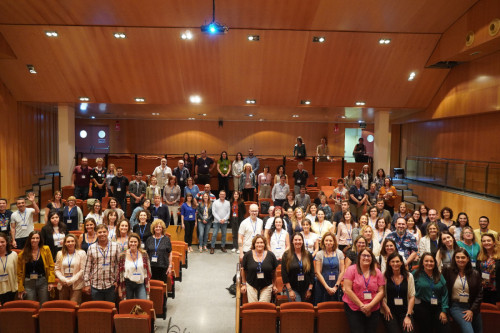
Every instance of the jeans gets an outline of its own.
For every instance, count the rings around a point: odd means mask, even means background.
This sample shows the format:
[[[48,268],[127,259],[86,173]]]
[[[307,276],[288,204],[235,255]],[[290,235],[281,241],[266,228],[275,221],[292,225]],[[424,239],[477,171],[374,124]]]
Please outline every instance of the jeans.
[[[210,228],[212,223],[210,222],[206,222],[208,223],[204,224],[203,221],[199,221],[198,224],[198,229],[199,247],[206,246],[208,242],[208,236]]]
[[[74,192],[74,196],[77,198],[75,199],[88,200],[89,186],[83,187],[77,186],[75,184]]]
[[[190,247],[192,244],[193,232],[195,224],[195,221],[189,221],[185,220],[184,222],[185,228],[185,233],[184,240]]]
[[[147,299],[146,289],[144,283],[139,284],[131,281],[129,280],[125,280],[126,292],[126,298],[129,299]]]
[[[227,222],[225,223],[215,223],[215,222],[211,225],[215,228],[214,229],[211,242],[211,248],[215,248],[215,243],[217,239],[217,235],[220,227],[221,230],[222,242],[222,248],[224,248],[226,243]]]
[[[120,207],[124,212],[124,217],[128,216],[127,215],[127,201],[126,197],[122,197],[124,198],[116,198]]]
[[[47,279],[44,276],[37,279],[25,279],[24,283],[26,294],[26,299],[29,300],[36,301],[40,302],[40,305],[49,300],[49,296]]]
[[[345,311],[348,321],[351,333],[369,333],[377,331],[379,316],[380,318],[380,310],[373,311],[370,316],[367,317],[363,312],[359,311],[353,311],[346,302],[344,306]]]
[[[482,333],[483,329],[482,328],[482,320],[480,312],[474,314],[472,322],[468,322],[463,319],[464,314],[463,311],[470,310],[469,303],[464,303],[452,302],[450,308],[450,313],[453,319],[457,324],[460,328],[462,333]]]
[[[302,298],[301,297],[300,292],[293,290],[295,294],[296,298],[295,297],[295,302],[302,302]],[[290,298],[288,289],[286,289],[286,294],[288,298],[288,301],[291,302],[292,302],[291,298]]]
[[[95,301],[106,301],[110,302],[115,303],[116,294],[115,291],[115,287],[113,286],[107,289],[97,289],[93,287],[91,287],[91,292],[92,300]]]

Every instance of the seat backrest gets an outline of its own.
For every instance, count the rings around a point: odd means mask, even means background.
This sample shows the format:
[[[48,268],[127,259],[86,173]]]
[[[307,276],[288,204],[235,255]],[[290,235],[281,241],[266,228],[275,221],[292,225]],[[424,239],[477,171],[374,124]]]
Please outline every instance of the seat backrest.
[[[286,306],[295,303],[302,303],[300,302],[290,302],[288,303],[284,303],[279,307],[281,308],[279,314],[281,326],[281,332],[290,332],[313,333],[314,331],[315,312],[312,304],[306,303],[312,306],[307,310],[305,306],[302,308],[291,308]]]
[[[156,315],[163,314],[164,310],[164,307],[165,291],[163,287],[150,286],[150,300],[153,302]]]
[[[255,302],[251,303],[247,303],[242,306],[241,311],[252,310],[276,310],[276,308],[275,304],[271,303],[263,302]]]
[[[484,310],[490,310],[497,311],[499,310],[496,305],[488,303],[483,303],[485,302],[481,303],[481,308],[480,306],[481,311]]]
[[[247,310],[242,316],[242,326],[241,333],[276,333],[276,322],[277,314],[276,310]]]
[[[149,316],[145,315],[118,314],[114,316],[114,321],[116,332],[124,332],[145,333],[150,333],[151,329],[151,322]]]
[[[317,311],[318,311],[326,309],[339,309],[343,310],[344,308],[344,303],[342,302],[329,301],[331,302],[326,302],[318,303],[317,307]]]
[[[116,309],[96,308],[80,308],[77,313],[78,321],[78,333],[114,333],[114,322],[113,318],[116,313]]]
[[[156,286],[161,287],[165,286],[165,282],[158,280],[151,279],[150,281],[150,285],[152,286]]]
[[[500,324],[500,311],[496,310],[497,311],[489,310],[481,310],[481,314],[484,330],[485,333],[494,332],[498,332],[498,328]]]
[[[314,306],[310,303],[304,302],[289,302],[284,304],[280,307],[280,311],[286,310],[299,309],[310,310],[314,310]]]
[[[39,312],[37,308],[27,308],[4,308],[0,309],[0,332],[5,333],[36,333],[38,326],[38,322],[35,315]]]
[[[95,309],[114,309],[115,307],[115,303],[111,302],[103,301],[90,301],[88,302],[82,303],[79,308],[82,309],[90,309],[88,308]]]
[[[61,333],[74,332],[76,328],[76,308],[45,308],[43,305],[39,312],[39,327],[40,333]]]
[[[56,300],[52,301],[48,301],[44,303],[43,302],[42,309],[52,308],[71,309],[75,309],[79,306],[76,302],[67,300]]]
[[[129,300],[124,300],[119,303],[119,314],[130,314],[131,311],[135,305],[140,305],[143,311],[150,313],[149,312],[149,310],[155,309],[154,308],[153,302],[149,300],[135,299],[131,299]]]
[[[38,310],[40,309],[40,303],[36,301],[24,300],[14,300],[16,301],[12,301],[4,303],[3,308],[3,309],[12,308],[30,308]]]
[[[334,324],[335,332],[342,333],[349,333],[350,331],[348,322],[345,313],[343,309],[320,309],[318,306],[317,319],[317,333],[327,333],[331,332]]]

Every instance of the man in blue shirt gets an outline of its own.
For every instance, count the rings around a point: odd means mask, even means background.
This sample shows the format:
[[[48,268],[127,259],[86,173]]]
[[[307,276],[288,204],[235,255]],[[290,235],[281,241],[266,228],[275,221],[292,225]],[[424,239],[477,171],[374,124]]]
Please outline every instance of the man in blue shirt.
[[[8,210],[7,207],[7,199],[1,198],[0,199],[0,231],[7,234],[8,235],[10,235],[10,221],[12,213],[12,211]]]
[[[254,172],[256,176],[258,174],[257,172],[260,166],[258,158],[255,156],[254,155],[253,148],[249,148],[248,152],[248,156],[243,160],[243,165],[245,165],[247,163],[251,164],[253,172]]]
[[[402,255],[406,262],[406,263],[410,265],[412,261],[416,259],[418,252],[418,248],[417,244],[416,239],[413,234],[407,232],[407,226],[405,218],[398,218],[396,222],[396,230],[388,235],[387,238],[395,241],[399,254]]]

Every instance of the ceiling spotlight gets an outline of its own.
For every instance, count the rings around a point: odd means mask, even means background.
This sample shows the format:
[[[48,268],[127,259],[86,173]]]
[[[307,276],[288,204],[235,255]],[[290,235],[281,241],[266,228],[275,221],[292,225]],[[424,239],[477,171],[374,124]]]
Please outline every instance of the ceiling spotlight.
[[[390,44],[391,40],[392,39],[380,39],[379,42],[379,44],[384,45]]]
[[[291,116],[294,118],[298,118],[300,116],[296,114],[295,114]]]
[[[189,120],[195,120],[195,118],[191,117],[189,118],[187,119]]]
[[[251,41],[258,41],[260,40],[260,36],[258,35],[248,35],[248,40]]]
[[[97,118],[94,116],[89,117],[92,119],[93,119]]]
[[[161,114],[157,113],[154,113],[153,111],[152,115],[154,116],[158,116]]]
[[[321,36],[314,36],[313,38],[313,42],[316,42],[321,43],[325,42],[325,37]]]
[[[143,98],[137,97],[139,98],[135,98],[135,102],[141,102],[139,103],[145,102],[145,98]]]
[[[181,34],[181,38],[184,40],[191,40],[193,37],[192,33],[188,30],[187,30]]]
[[[249,117],[253,117],[255,115],[253,114],[246,114],[245,116]]]
[[[200,96],[198,95],[193,95],[189,97],[191,103],[196,104],[202,103],[201,102],[202,100]]]
[[[363,106],[367,103],[361,101],[357,101],[355,104],[358,106]]]
[[[51,37],[58,37],[58,33],[55,31],[45,31],[46,36]]]
[[[126,34],[122,32],[116,32],[115,34],[114,32],[114,37],[117,39],[124,39],[126,38]]]
[[[247,101],[246,99],[246,104],[256,104],[256,100],[254,99],[248,99]]]
[[[345,115],[341,115],[340,118],[345,119],[347,117]]]
[[[79,97],[79,100],[82,102],[86,102],[90,101],[90,98],[89,97],[85,97],[81,96],[83,97]]]
[[[203,113],[202,116],[207,116],[207,114],[205,113]]]
[[[408,78],[408,81],[413,81],[416,75],[416,74],[415,72],[411,72]]]
[[[261,121],[261,122],[265,120],[262,118],[260,118],[259,121]]]
[[[301,100],[301,104],[304,105],[310,105],[311,103],[311,101],[309,100]]]
[[[37,74],[37,73],[33,65],[28,64],[27,67],[29,71],[29,73],[33,74]]]

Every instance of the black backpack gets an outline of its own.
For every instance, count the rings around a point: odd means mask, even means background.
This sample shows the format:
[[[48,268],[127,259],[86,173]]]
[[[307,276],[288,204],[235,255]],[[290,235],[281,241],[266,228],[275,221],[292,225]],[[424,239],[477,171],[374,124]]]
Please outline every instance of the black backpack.
[[[261,209],[261,214],[266,214],[266,216],[269,212],[269,210],[271,203],[268,201],[263,201],[260,203]]]

